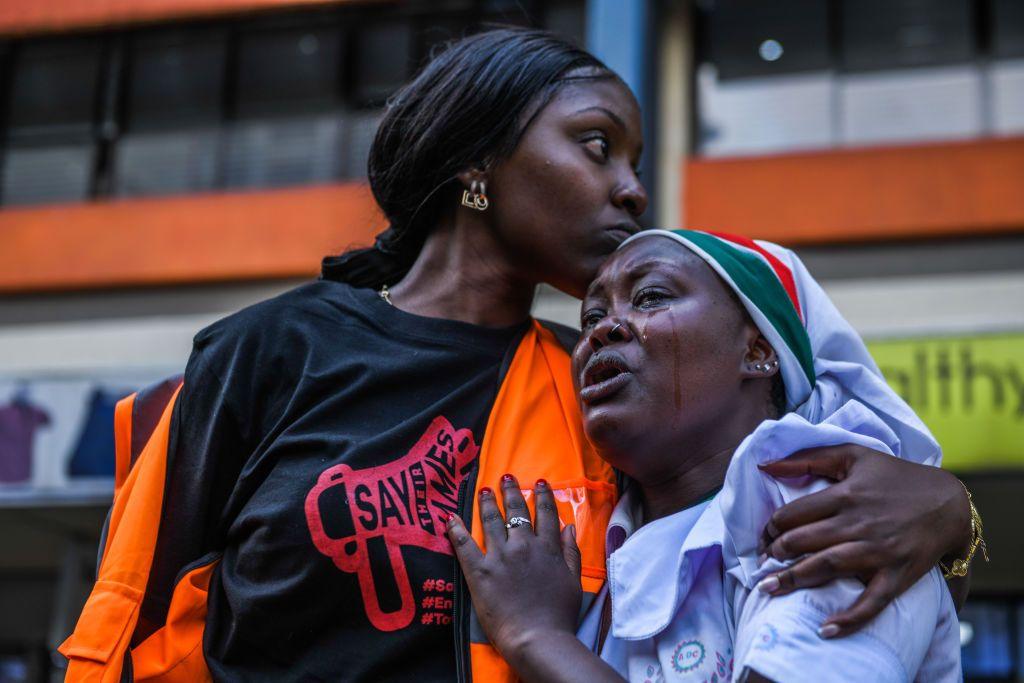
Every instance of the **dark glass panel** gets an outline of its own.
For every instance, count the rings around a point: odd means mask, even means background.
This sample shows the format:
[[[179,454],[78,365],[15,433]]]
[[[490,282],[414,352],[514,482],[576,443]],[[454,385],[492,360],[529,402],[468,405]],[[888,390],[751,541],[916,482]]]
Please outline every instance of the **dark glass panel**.
[[[341,41],[340,30],[334,26],[252,31],[240,35],[238,47],[237,98],[237,114],[242,117],[289,111],[307,111],[312,108],[332,106],[337,103],[340,91],[340,73]]]
[[[223,30],[190,30],[141,34],[134,37],[131,48],[128,90],[128,116],[130,128],[178,127],[215,122],[221,118],[226,54],[226,39]]]
[[[9,123],[12,133],[26,133],[64,128],[88,129],[93,121],[100,68],[100,41],[92,39],[71,39],[23,43],[17,48],[14,55]]]
[[[354,33],[355,48],[353,52],[354,62],[352,66],[353,82],[352,94],[357,104],[364,105],[380,104],[406,81],[411,74],[413,55],[413,33],[409,24],[404,21],[361,25]]]
[[[991,17],[991,30],[993,54],[998,57],[1013,57],[1024,56],[1024,0],[992,0]]]
[[[972,0],[848,0],[842,4],[842,25],[843,67],[852,70],[881,69],[943,64],[968,61],[976,55]]]
[[[703,23],[708,32],[702,43],[708,47],[706,57],[717,66],[719,78],[725,79],[778,74],[824,69],[831,65],[828,38],[828,3],[821,0],[782,0],[767,2],[760,0],[722,0],[705,6],[707,14]]]

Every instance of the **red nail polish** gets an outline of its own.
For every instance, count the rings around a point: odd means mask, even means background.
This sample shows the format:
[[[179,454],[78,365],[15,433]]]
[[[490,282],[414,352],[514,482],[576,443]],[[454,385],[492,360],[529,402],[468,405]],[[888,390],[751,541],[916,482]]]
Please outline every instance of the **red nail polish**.
[[[536,483],[535,488],[547,488],[548,486],[548,482],[544,479],[538,479]]]
[[[502,481],[508,483],[514,482],[515,481],[514,477],[510,474],[507,473],[502,476]]]
[[[446,517],[446,523],[450,524],[455,518],[457,516],[453,513],[449,512]]]
[[[479,492],[480,496],[485,496],[492,495],[493,493],[492,489],[488,487],[482,487]]]

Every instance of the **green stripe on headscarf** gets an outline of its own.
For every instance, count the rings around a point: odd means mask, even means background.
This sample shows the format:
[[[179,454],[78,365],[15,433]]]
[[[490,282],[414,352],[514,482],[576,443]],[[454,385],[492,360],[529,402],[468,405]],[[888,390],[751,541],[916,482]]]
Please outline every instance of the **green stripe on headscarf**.
[[[787,293],[771,268],[756,256],[733,246],[712,235],[692,230],[674,230],[679,234],[687,238],[717,261],[732,279],[736,286],[770,322],[796,357],[811,387],[815,382],[815,374],[809,337]]]

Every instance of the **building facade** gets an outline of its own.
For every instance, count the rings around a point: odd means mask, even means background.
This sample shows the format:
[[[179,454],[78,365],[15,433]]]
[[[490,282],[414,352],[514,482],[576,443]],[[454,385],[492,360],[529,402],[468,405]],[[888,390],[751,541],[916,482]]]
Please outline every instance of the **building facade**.
[[[946,466],[965,479],[984,515],[993,562],[976,565],[971,599],[961,618],[967,680],[1024,680],[1024,538],[1014,529],[1015,503],[1024,489],[1024,5],[1016,0],[445,0],[150,0],[140,4],[93,0],[37,0],[0,3],[0,411],[10,416],[0,434],[0,532],[8,544],[0,559],[0,681],[59,678],[62,662],[52,651],[72,628],[94,570],[96,540],[109,504],[112,403],[122,394],[182,369],[195,331],[227,313],[316,276],[321,256],[370,242],[383,223],[365,184],[366,155],[386,100],[443,42],[496,23],[547,27],[589,48],[624,77],[643,105],[646,143],[643,173],[652,197],[645,224],[716,229],[779,242],[796,250],[873,350],[889,381],[922,415],[946,450]],[[578,303],[544,286],[536,297],[535,313],[574,324]]]

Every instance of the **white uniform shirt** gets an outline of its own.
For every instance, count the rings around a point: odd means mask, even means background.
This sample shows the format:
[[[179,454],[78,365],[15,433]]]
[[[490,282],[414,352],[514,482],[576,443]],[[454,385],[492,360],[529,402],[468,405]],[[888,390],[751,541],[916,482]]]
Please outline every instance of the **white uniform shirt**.
[[[856,580],[841,580],[774,599],[754,589],[759,580],[784,565],[772,559],[758,567],[757,538],[772,512],[783,504],[828,486],[820,480],[775,480],[760,472],[755,465],[778,459],[805,448],[849,442],[892,453],[897,438],[883,422],[854,400],[816,426],[795,414],[764,423],[739,446],[730,465],[723,490],[709,501],[641,526],[641,506],[635,488],[627,491],[614,511],[607,531],[608,583],[584,619],[578,637],[596,651],[603,602],[611,595],[612,611],[611,629],[599,655],[624,677],[637,682],[739,680],[748,667],[776,681],[961,681],[959,630],[953,602],[937,568],[928,573],[867,626],[849,637],[826,640],[816,634],[826,616],[851,604],[864,588]]]

